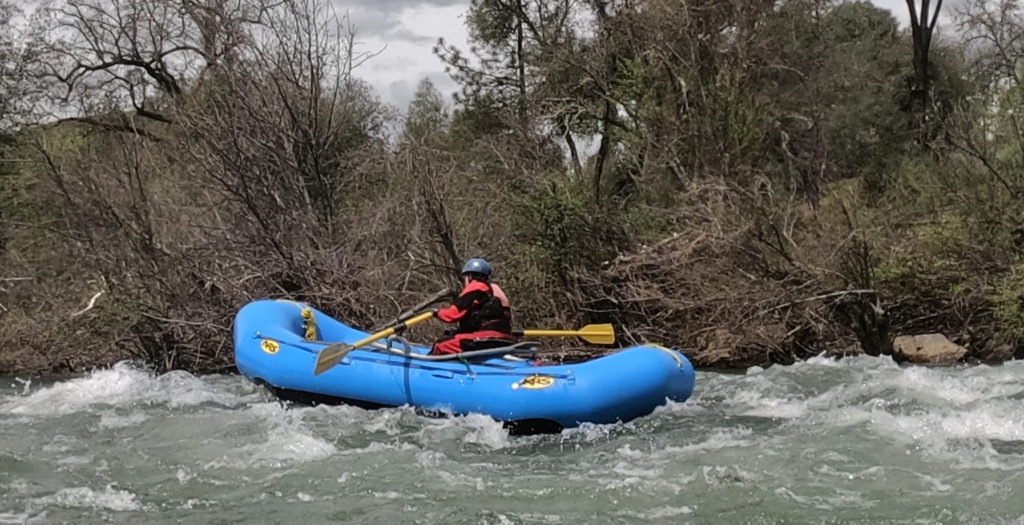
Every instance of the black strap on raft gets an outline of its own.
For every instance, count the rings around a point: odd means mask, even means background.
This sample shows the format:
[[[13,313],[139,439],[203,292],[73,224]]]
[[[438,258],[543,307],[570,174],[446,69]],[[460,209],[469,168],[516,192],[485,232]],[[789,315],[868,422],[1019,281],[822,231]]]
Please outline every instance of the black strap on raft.
[[[386,352],[424,361],[441,361],[485,357],[504,354],[522,355],[526,354],[533,355],[540,345],[538,342],[526,341],[515,343],[510,345],[492,348],[451,354],[429,355],[416,353],[411,350],[411,346],[404,338],[393,336],[388,338],[386,344],[378,342],[372,343],[367,347],[382,349]],[[287,341],[257,333],[253,336],[259,339],[273,341],[313,353],[319,352],[304,346],[310,344],[328,346],[338,344],[338,342],[322,341]],[[402,350],[391,346],[391,341],[397,339],[406,348]]]
[[[394,337],[389,339],[385,351],[418,360],[431,361],[439,361],[458,360],[463,361],[472,358],[486,357],[505,354],[531,354],[535,353],[540,343],[526,341],[512,344],[507,346],[449,354],[429,355],[416,353],[411,350],[411,345],[403,338]],[[405,348],[404,351],[391,346],[391,339],[398,339]]]

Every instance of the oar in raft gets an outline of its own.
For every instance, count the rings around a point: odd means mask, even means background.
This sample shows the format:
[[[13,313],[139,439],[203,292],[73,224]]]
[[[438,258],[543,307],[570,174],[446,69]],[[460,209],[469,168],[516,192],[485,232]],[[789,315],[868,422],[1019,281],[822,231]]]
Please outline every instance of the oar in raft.
[[[412,317],[426,308],[444,299],[451,297],[455,297],[457,293],[450,289],[443,289],[424,301],[410,308],[397,316],[391,324],[402,322]],[[382,331],[384,327],[377,329]]]
[[[408,320],[371,335],[351,345],[340,343],[326,347],[319,353],[314,374],[319,375],[341,361],[350,351],[373,343],[433,317],[434,311],[423,313]],[[610,324],[591,324],[576,330],[545,330],[537,329],[512,331],[513,335],[525,337],[578,337],[592,344],[615,344],[615,338],[614,327]]]
[[[521,330],[516,330],[512,332],[515,336],[536,337],[578,337],[592,344],[615,344],[615,338],[614,327],[610,324],[594,324],[587,325],[577,330],[545,330],[541,329]]]
[[[318,375],[331,368],[343,359],[350,351],[370,344],[399,332],[414,325],[430,319],[434,316],[434,312],[430,311],[418,315],[373,334],[350,345],[342,343],[326,347],[318,355],[314,375]]]

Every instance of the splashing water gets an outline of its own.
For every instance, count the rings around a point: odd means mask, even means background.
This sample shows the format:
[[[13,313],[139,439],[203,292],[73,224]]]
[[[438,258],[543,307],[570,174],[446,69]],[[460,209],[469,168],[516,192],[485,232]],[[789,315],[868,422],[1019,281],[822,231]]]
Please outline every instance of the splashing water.
[[[347,523],[848,523],[1024,523],[1024,384],[1024,363],[954,368],[903,368],[884,358],[860,357],[838,361],[817,358],[788,367],[753,368],[740,375],[699,372],[696,396],[685,404],[671,404],[629,424],[583,427],[552,436],[509,437],[499,424],[482,415],[432,420],[405,408],[368,411],[352,407],[285,407],[239,376],[194,376],[180,372],[157,376],[126,364],[59,382],[0,379],[0,523],[270,523],[292,521]]]

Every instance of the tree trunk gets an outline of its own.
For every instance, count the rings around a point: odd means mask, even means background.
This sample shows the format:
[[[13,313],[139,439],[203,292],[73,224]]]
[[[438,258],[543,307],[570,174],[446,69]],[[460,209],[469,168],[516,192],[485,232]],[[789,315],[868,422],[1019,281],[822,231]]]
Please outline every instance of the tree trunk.
[[[571,130],[567,122],[563,122],[562,131],[563,136],[570,153],[573,171],[576,176],[582,180],[583,174],[583,170],[577,147],[572,135]]]
[[[596,155],[594,172],[593,177],[594,201],[598,206],[601,202],[601,184],[606,162],[611,148],[611,122],[614,106],[610,101],[606,100],[603,116],[601,122],[602,130],[602,134],[598,151]]]
[[[942,0],[936,0],[935,9],[931,12],[931,0],[920,0],[920,10],[918,10],[915,0],[906,0],[909,11],[913,46],[913,62],[914,74],[910,91],[910,100],[911,124],[913,130],[923,136],[926,128],[930,88],[929,53],[932,36],[942,5]]]
[[[516,38],[517,38],[516,56],[518,72],[518,89],[519,93],[518,102],[518,115],[522,124],[526,121],[527,108],[526,93],[526,79],[524,55],[524,30],[523,9],[522,0],[517,0],[517,12],[516,16],[517,22]]]

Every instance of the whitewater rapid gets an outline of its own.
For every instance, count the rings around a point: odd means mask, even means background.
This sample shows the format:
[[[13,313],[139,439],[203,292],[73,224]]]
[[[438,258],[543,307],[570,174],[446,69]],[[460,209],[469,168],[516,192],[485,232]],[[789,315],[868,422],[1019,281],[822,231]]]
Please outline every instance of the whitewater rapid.
[[[433,420],[407,408],[369,411],[353,407],[285,407],[239,376],[195,376],[179,371],[158,376],[126,363],[78,377],[46,380],[0,377],[0,523],[360,523],[955,523],[1024,523],[1024,384],[1024,363],[946,368],[900,367],[887,358],[856,357],[839,360],[817,358],[790,366],[750,369],[741,375],[699,371],[694,397],[686,403],[670,404],[629,424],[584,427],[552,436],[509,437],[499,424],[482,415]]]

